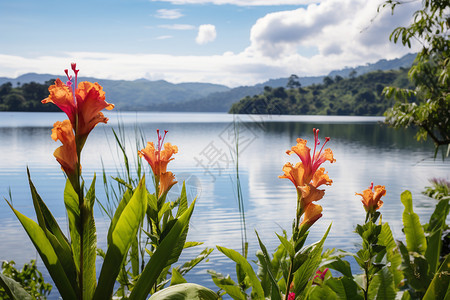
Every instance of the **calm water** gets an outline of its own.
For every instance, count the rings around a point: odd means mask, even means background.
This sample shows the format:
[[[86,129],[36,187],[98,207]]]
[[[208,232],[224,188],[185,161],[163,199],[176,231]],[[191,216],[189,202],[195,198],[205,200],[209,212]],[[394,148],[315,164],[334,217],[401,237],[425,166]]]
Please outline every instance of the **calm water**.
[[[298,157],[285,155],[285,151],[294,145],[297,137],[306,138],[311,146],[313,128],[320,128],[320,137],[331,136],[330,146],[337,160],[334,164],[323,164],[334,182],[332,186],[326,188],[326,195],[320,202],[324,209],[323,216],[312,228],[308,243],[318,240],[332,221],[333,225],[325,246],[353,251],[359,240],[354,231],[355,225],[364,221],[365,213],[359,197],[354,194],[367,188],[372,182],[386,186],[387,192],[382,210],[383,221],[389,222],[397,239],[403,238],[401,231],[401,219],[403,207],[400,201],[400,193],[408,188],[413,194],[415,210],[423,221],[427,221],[434,208],[434,202],[421,194],[430,177],[443,177],[449,179],[450,162],[432,159],[433,147],[431,143],[420,144],[415,141],[413,131],[397,131],[379,124],[380,118],[355,117],[293,116],[238,116],[236,122],[240,129],[240,176],[245,201],[249,254],[253,257],[258,248],[254,230],[258,232],[270,251],[279,244],[275,234],[290,229],[295,210],[296,192],[290,181],[277,178],[285,162],[298,163]],[[84,177],[89,182],[95,172],[101,175],[102,161],[108,174],[115,175],[120,159],[113,141],[111,128],[116,128],[119,120],[124,124],[130,156],[135,154],[135,129],[136,123],[149,141],[156,141],[156,128],[169,130],[167,141],[178,146],[179,152],[169,166],[179,180],[186,179],[192,198],[197,193],[198,201],[192,218],[188,239],[203,242],[206,247],[224,246],[240,251],[241,240],[239,216],[234,183],[234,166],[231,159],[233,143],[233,116],[224,114],[168,113],[107,113],[110,120],[108,125],[99,125],[91,134],[83,151],[82,163]],[[27,182],[26,169],[28,165],[37,189],[63,228],[67,228],[63,203],[64,177],[52,153],[59,145],[50,138],[52,123],[67,118],[61,113],[0,113],[0,196],[8,198],[10,189],[15,208],[28,216],[35,217]],[[37,256],[26,234],[4,201],[0,201],[0,260],[15,260],[19,266]],[[234,265],[216,249],[207,263],[203,263],[192,271],[187,280],[205,285],[216,290],[205,270],[210,269],[234,275]],[[108,225],[108,220],[97,207],[96,222],[99,232],[99,246],[105,248],[104,238]],[[201,251],[199,247],[185,252],[179,263]],[[104,199],[103,184],[99,181],[96,188],[99,199]]]

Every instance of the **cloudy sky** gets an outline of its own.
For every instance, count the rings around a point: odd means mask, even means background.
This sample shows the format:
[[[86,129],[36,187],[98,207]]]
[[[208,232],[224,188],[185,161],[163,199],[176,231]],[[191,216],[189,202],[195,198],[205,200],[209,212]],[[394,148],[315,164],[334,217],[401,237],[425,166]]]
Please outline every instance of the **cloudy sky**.
[[[142,78],[153,80],[163,79],[172,82],[207,82],[223,84],[231,87],[259,83],[272,78],[288,77],[291,73],[301,76],[323,75],[333,70],[372,63],[382,58],[391,59],[416,51],[390,42],[389,35],[396,26],[408,24],[420,1],[399,6],[392,16],[388,8],[376,13],[381,0],[140,0],[111,0],[49,1],[18,0],[14,1],[0,1],[0,77],[15,77],[28,72],[59,74],[73,61],[79,63],[80,75],[100,78],[132,80]]]

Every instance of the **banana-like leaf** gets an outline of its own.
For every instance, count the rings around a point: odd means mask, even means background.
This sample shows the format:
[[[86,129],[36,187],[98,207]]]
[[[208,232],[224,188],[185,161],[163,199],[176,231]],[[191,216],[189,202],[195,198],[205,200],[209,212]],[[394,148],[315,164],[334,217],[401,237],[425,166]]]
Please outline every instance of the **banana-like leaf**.
[[[413,211],[412,198],[411,192],[406,190],[401,195],[401,201],[405,207],[403,214],[403,220],[404,230],[406,238],[407,247],[408,251],[424,254],[426,250],[427,246],[423,228],[420,222],[418,215]]]
[[[382,226],[382,230],[378,237],[378,243],[386,247],[386,252],[387,260],[390,264],[389,269],[393,276],[395,287],[398,287],[403,279],[404,278],[402,270],[400,269],[402,262],[402,257],[393,237],[392,232],[388,223],[384,223]]]
[[[31,177],[28,167],[27,172],[30,189],[36,214],[39,225],[44,231],[61,263],[68,278],[71,283],[74,290],[78,290],[77,281],[77,274],[70,244],[48,208],[38,193],[31,179]]]
[[[136,236],[139,227],[145,215],[147,204],[147,194],[145,184],[145,178],[143,177],[130,200],[124,208],[117,221],[111,234],[110,243],[108,247],[99,278],[98,284],[93,299],[102,299],[109,298],[112,296],[114,285],[122,263],[127,254],[133,240]]]
[[[190,207],[183,213],[173,226],[171,230],[153,254],[145,267],[131,293],[129,298],[130,300],[141,299],[146,299],[157,279],[166,266],[168,261],[174,261],[172,248],[177,245],[180,238],[184,233],[187,227],[195,205],[195,199]]]
[[[264,299],[264,291],[259,280],[249,262],[240,254],[237,251],[223,247],[217,246],[218,250],[224,254],[239,265],[242,270],[248,277],[250,283],[252,287],[252,293],[259,299]]]
[[[189,283],[184,283],[168,287],[152,295],[148,300],[184,300],[182,299],[191,300],[216,300],[220,297],[213,291],[207,288],[197,284]]]
[[[427,238],[427,248],[425,252],[425,257],[429,264],[430,269],[429,270],[431,276],[435,276],[434,275],[438,268],[439,264],[440,255],[442,246],[442,242],[441,238],[442,234],[442,229],[440,229],[433,231]]]
[[[77,294],[65,272],[64,269],[44,231],[36,222],[25,216],[13,208],[11,204],[7,201],[8,204],[13,211],[27,233],[34,245],[46,267],[61,295],[65,299],[78,299]]]
[[[0,287],[2,287],[11,299],[18,300],[29,300],[33,299],[18,282],[0,273]]]
[[[108,232],[107,238],[108,246],[111,242],[112,236],[112,234],[121,215],[123,211],[128,204],[132,196],[132,191],[128,189],[127,189],[124,194],[117,208],[111,221],[110,226]]]
[[[358,300],[362,300],[363,296],[358,293],[358,284],[354,281],[353,277],[344,276],[339,278],[330,278],[325,281],[325,284],[331,288],[337,295],[339,299]]]
[[[443,299],[447,300],[450,299],[450,256],[449,254],[441,265],[438,271],[435,275],[424,296],[423,300]]]
[[[378,272],[377,272],[370,283],[368,294],[369,294],[369,299],[380,300],[395,300],[396,294],[394,283],[393,276],[388,267],[384,267]]]
[[[96,177],[95,174],[90,187],[86,195],[85,207],[83,208],[80,222],[82,225],[82,236],[83,266],[83,275],[82,273],[83,281],[83,299],[92,299],[96,286],[96,261],[97,237],[93,211],[93,206],[95,202],[95,185]]]
[[[178,210],[176,216],[176,218],[178,218],[186,211],[188,207],[188,202],[187,200],[185,183],[183,180],[183,184],[182,189],[179,199],[179,201],[180,201]]]

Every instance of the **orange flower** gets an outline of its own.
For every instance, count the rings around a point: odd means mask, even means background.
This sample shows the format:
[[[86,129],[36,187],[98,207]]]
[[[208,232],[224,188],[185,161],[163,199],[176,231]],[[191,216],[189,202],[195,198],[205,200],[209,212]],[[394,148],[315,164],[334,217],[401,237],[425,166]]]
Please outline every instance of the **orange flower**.
[[[79,70],[76,69],[76,64],[72,62],[72,69],[75,74],[74,84],[72,84],[72,76],[68,76],[68,70],[65,71],[69,80],[65,85],[60,79],[56,80],[54,85],[49,87],[50,96],[43,100],[42,103],[53,103],[66,113],[74,129],[77,140],[78,146],[81,150],[90,131],[100,122],[106,123],[108,120],[100,111],[105,108],[109,110],[113,109],[115,105],[105,102],[105,94],[101,87],[98,83],[82,82],[77,85],[77,75]]]
[[[160,175],[160,183],[159,196],[160,196],[166,193],[170,190],[173,185],[177,183],[177,181],[175,181],[175,177],[173,173],[171,172],[165,172]]]
[[[164,148],[162,151],[162,146],[167,130],[162,138],[160,135],[159,130],[157,130],[158,140],[158,146],[156,150],[153,143],[154,142],[148,142],[145,148],[138,152],[139,156],[145,158],[150,165],[155,176],[156,177],[166,172],[167,166],[170,161],[175,158],[171,158],[172,155],[178,152],[177,146],[166,143],[164,144]]]
[[[311,149],[306,146],[307,141],[300,138],[297,139],[297,145],[292,147],[291,150],[287,150],[286,153],[289,155],[293,153],[296,153],[302,161],[304,170],[304,182],[310,182],[320,165],[326,161],[330,161],[332,163],[336,161],[333,156],[332,150],[328,148],[324,150],[323,149],[325,145],[330,139],[329,137],[326,137],[323,145],[321,149],[316,154],[317,147],[320,143],[318,136],[319,130],[314,128],[313,130],[315,139],[313,155],[311,157]]]
[[[77,176],[77,165],[78,161],[76,149],[75,138],[73,131],[72,126],[70,121],[66,119],[62,122],[57,121],[54,125],[51,136],[54,141],[60,140],[63,145],[55,150],[54,155],[57,160],[60,164],[63,170],[67,175],[71,182],[74,184]]]
[[[290,180],[296,187],[297,189],[305,184],[304,177],[305,170],[304,169],[301,162],[297,163],[294,167],[291,163],[287,162],[283,167],[284,175],[278,176],[280,178],[286,178]]]
[[[300,205],[301,209],[303,209],[308,206],[311,202],[316,201],[322,199],[325,193],[325,190],[320,190],[313,186],[313,185],[308,184],[300,187],[301,195],[301,201]]]
[[[363,204],[366,211],[369,212],[373,212],[377,210],[382,207],[383,203],[384,202],[380,200],[382,196],[386,195],[386,191],[385,186],[378,185],[374,187],[373,182],[372,182],[368,189],[364,190],[361,195],[359,192],[354,194],[359,195],[364,199],[361,200]],[[375,194],[372,190],[374,188],[375,192]]]
[[[300,225],[300,227],[305,226],[305,230],[309,229],[321,216],[322,218],[322,207],[319,205],[312,203],[311,203],[306,206],[305,213],[303,219],[303,220]]]

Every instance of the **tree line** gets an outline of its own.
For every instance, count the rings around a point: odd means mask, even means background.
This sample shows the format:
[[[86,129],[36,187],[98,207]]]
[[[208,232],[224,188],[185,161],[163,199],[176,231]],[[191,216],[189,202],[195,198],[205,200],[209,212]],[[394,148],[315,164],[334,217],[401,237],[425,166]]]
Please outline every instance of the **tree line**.
[[[286,87],[273,88],[266,86],[263,93],[252,96],[248,96],[233,104],[229,112],[241,114],[276,114],[303,115],[307,114],[322,115],[381,115],[394,104],[394,100],[388,99],[383,95],[383,91],[386,86],[395,86],[401,88],[414,88],[408,79],[408,69],[403,68],[396,70],[371,72],[357,77],[353,71],[348,79],[338,75],[333,78],[329,76],[323,78],[323,84],[314,84],[303,88],[296,75],[291,75]]]
[[[19,83],[15,88],[11,82],[6,82],[0,86],[0,111],[38,111],[55,112],[59,110],[56,106],[48,105],[42,105],[40,101],[48,96],[48,87],[54,83],[54,80],[49,80],[42,84],[34,82],[27,83],[20,85]]]

